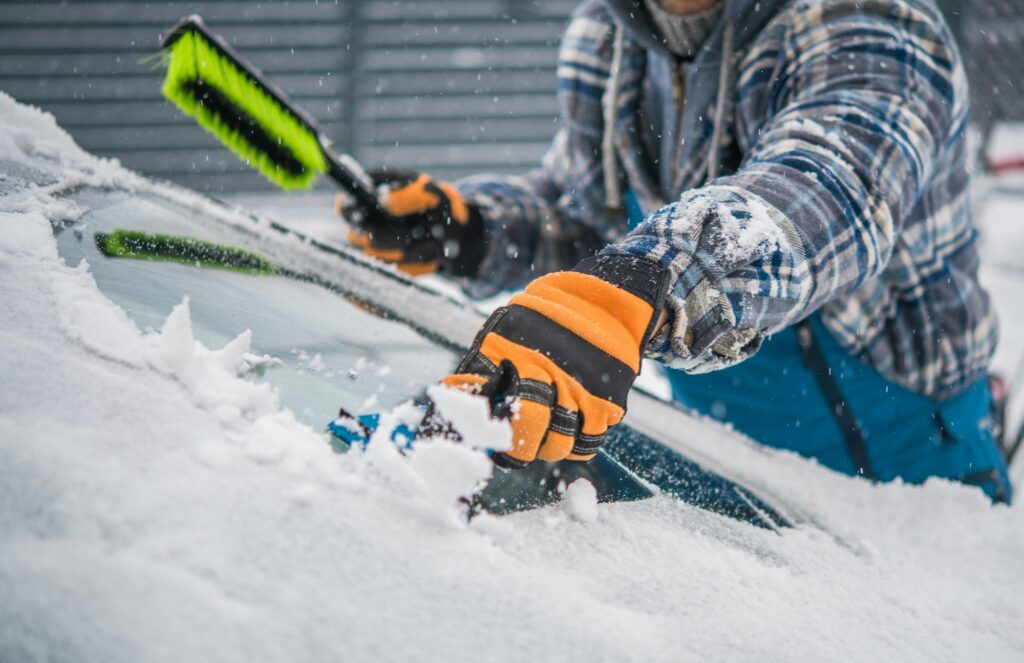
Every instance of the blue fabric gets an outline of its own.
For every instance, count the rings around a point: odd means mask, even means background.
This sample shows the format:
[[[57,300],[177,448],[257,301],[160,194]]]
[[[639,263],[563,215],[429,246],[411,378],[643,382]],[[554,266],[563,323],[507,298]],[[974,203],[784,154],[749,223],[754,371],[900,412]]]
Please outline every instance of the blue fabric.
[[[916,484],[934,476],[977,484],[993,499],[1009,502],[1013,493],[1004,461],[990,431],[990,396],[986,379],[980,380],[956,397],[939,403],[896,384],[848,354],[814,315],[811,328],[833,376],[862,433],[873,470],[882,482],[898,478]],[[717,372],[695,376],[671,369],[667,370],[676,401],[726,423],[763,444],[800,453],[842,473],[852,474],[856,472],[840,429],[812,371],[805,367],[795,329],[789,328],[767,340],[759,353],[742,364]]]
[[[644,214],[636,195],[632,190],[627,190],[624,195],[625,208],[627,215],[627,223],[630,230],[635,228],[645,219]]]

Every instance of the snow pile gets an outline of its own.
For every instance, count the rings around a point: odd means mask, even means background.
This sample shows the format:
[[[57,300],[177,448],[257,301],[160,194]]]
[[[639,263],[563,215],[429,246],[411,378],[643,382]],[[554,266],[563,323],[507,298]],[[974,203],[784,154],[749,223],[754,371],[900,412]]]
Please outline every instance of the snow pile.
[[[134,175],[83,156],[44,116],[0,96],[0,145],[12,146],[14,131],[33,135],[33,146],[53,145],[68,179],[42,149],[6,153],[23,171],[46,168],[56,177],[45,187],[10,185],[0,191],[0,591],[0,661],[144,661],[449,660],[630,660],[779,659],[1020,660],[1024,652],[1024,572],[1024,516],[1021,508],[991,507],[978,491],[936,480],[922,487],[880,486],[830,473],[790,455],[757,451],[718,427],[694,425],[709,453],[725,450],[807,513],[810,524],[779,534],[726,520],[662,497],[631,504],[597,505],[587,484],[573,483],[563,506],[500,518],[482,516],[467,524],[450,512],[452,499],[486,472],[479,449],[436,442],[404,457],[390,444],[372,444],[364,454],[334,455],[321,434],[298,423],[269,390],[235,376],[252,364],[245,332],[221,350],[206,349],[192,338],[187,301],[173,309],[160,333],[144,334],[98,291],[86,265],[69,269],[58,257],[50,223],[69,211],[53,192],[87,178],[132,182]]]
[[[462,391],[435,385],[427,387],[427,394],[433,402],[436,416],[451,429],[445,433],[401,445],[394,443],[396,427],[403,426],[405,430],[417,430],[425,413],[410,402],[381,415],[380,421],[365,450],[365,458],[398,490],[403,491],[430,511],[439,514],[454,525],[460,524],[465,517],[464,502],[475,494],[492,475],[494,467],[485,452],[511,448],[511,430],[507,423],[491,419],[486,401]]]
[[[89,171],[98,160],[81,150],[66,132],[60,129],[52,115],[35,109],[19,105],[6,93],[0,92],[0,111],[5,121],[5,130],[0,135],[0,152],[6,160],[56,174],[73,169]]]
[[[44,214],[53,222],[76,218],[82,212],[72,202],[55,196],[79,186],[117,186],[130,189],[144,181],[138,176],[120,167],[116,160],[99,159],[81,150],[66,132],[59,128],[51,114],[21,105],[4,92],[0,90],[0,196],[4,196],[4,210],[14,212],[36,210]]]

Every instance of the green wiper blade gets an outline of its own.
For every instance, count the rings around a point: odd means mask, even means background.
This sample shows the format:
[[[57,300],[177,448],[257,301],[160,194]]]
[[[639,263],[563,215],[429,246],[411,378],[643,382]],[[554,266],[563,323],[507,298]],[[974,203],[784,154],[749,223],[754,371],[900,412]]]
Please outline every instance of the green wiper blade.
[[[256,253],[233,247],[193,238],[118,229],[110,233],[95,233],[95,239],[98,249],[107,257],[126,258],[170,262],[191,266],[222,269],[250,274],[273,275],[278,272],[270,261]]]

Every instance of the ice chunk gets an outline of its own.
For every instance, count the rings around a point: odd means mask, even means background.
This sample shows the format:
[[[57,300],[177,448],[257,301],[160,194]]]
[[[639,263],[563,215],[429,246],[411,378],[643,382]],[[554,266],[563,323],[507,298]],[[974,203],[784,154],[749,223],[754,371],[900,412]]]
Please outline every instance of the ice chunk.
[[[453,509],[457,509],[461,498],[469,497],[478,490],[491,475],[493,468],[492,462],[481,451],[453,441],[444,439],[417,442],[409,457],[410,466],[423,481],[426,494],[446,513],[454,515]]]
[[[489,408],[485,399],[458,389],[454,389],[435,384],[427,389],[427,393],[434,403],[438,414],[445,420],[449,422],[462,439],[463,443],[476,448],[496,450],[505,450],[511,448],[511,428],[507,421],[491,417]]]
[[[195,343],[192,328],[188,297],[185,297],[181,303],[174,308],[161,329],[159,337],[159,355],[168,369],[173,372],[181,372],[193,357]]]
[[[595,522],[598,518],[598,505],[596,489],[591,482],[584,478],[579,478],[568,486],[562,499],[562,507],[567,514],[575,520],[582,522]]]

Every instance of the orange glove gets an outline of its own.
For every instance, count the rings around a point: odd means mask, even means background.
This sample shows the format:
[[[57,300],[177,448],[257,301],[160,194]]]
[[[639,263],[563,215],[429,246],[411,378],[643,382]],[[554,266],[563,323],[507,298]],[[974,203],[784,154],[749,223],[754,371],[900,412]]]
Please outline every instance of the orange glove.
[[[484,229],[482,218],[478,210],[465,202],[455,187],[448,183],[435,181],[426,174],[397,171],[374,171],[371,176],[375,183],[382,206],[387,214],[371,211],[366,213],[357,228],[349,228],[347,239],[366,254],[396,265],[399,269],[413,275],[439,271],[461,276],[475,276],[481,259]],[[340,192],[335,200],[335,210],[339,215],[351,216],[353,199]]]
[[[651,260],[625,255],[607,255],[584,259],[572,271],[553,273],[536,279],[489,318],[454,374],[442,380],[445,385],[472,390],[489,398],[494,414],[509,413],[513,431],[513,448],[494,457],[499,464],[519,468],[535,460],[590,460],[601,446],[608,428],[619,423],[625,414],[628,393],[640,369],[642,351],[658,319],[669,283],[668,271]]]

